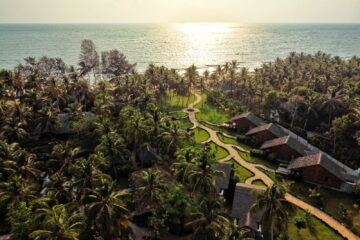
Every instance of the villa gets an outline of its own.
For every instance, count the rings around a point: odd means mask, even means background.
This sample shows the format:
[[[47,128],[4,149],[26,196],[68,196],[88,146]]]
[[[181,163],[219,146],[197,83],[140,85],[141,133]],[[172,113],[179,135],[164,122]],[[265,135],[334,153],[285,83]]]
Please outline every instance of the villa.
[[[259,118],[254,114],[250,112],[233,117],[227,122],[231,124],[231,127],[235,128],[238,132],[246,132],[255,127],[261,126],[265,124],[265,122]]]
[[[265,191],[265,188],[263,187],[241,183],[237,183],[235,189],[232,207],[231,211],[231,215],[235,220],[236,225],[240,227],[248,227],[260,233],[261,233],[261,221],[263,212],[261,211],[254,213],[251,210],[252,206],[256,203],[257,197],[257,193]]]
[[[353,170],[311,144],[305,139],[276,123],[271,123],[267,124],[251,113],[244,113],[233,118],[229,121],[236,125],[236,129],[247,129],[246,136],[254,136],[261,144],[260,149],[275,153],[277,160],[290,163],[285,170],[289,174],[293,173],[300,175],[303,181],[324,186],[333,189],[344,192],[352,192],[356,181],[360,179],[360,175]]]
[[[245,135],[248,136],[255,136],[258,142],[261,143],[280,137],[285,136],[285,134],[277,125],[273,123],[268,123],[270,124],[265,124],[261,126],[250,129]]]
[[[305,155],[306,147],[294,138],[288,135],[283,137],[273,139],[265,142],[261,145],[260,149],[265,150],[270,150],[274,153],[275,153],[278,159],[284,161],[289,161],[295,158]]]
[[[356,181],[360,178],[355,172],[355,171],[343,164],[335,160],[328,155],[322,152],[298,158],[290,162],[288,169],[295,172],[298,172],[301,177],[303,181],[322,185],[333,189],[338,190],[345,192],[352,192]]]
[[[219,194],[219,195],[224,196],[228,190],[230,186],[230,181],[233,175],[233,169],[232,171],[233,165],[232,163],[218,163],[220,164],[215,164],[214,163],[213,168],[218,171],[222,171],[224,173],[224,177],[220,177],[216,178],[215,182],[215,186],[217,191]]]

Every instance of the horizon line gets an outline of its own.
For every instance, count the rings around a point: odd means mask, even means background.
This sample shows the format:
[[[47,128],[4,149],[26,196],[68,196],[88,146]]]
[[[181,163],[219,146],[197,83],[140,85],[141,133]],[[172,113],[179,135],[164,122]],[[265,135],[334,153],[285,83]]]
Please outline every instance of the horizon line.
[[[287,21],[281,22],[246,22],[226,21],[190,21],[168,22],[106,22],[108,21],[102,22],[82,22],[84,21],[78,22],[50,22],[52,21],[46,22],[4,22],[0,21],[0,24],[245,24],[243,25],[250,24],[360,24],[360,22],[315,22],[300,21],[298,22],[285,22]]]

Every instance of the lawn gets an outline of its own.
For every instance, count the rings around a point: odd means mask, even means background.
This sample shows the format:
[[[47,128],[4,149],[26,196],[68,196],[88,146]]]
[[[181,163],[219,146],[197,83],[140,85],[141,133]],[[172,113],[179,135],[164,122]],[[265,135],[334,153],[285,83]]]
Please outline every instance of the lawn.
[[[221,124],[225,122],[229,119],[229,115],[226,113],[221,111],[215,107],[212,106],[208,104],[206,98],[207,98],[205,94],[202,94],[202,101],[195,105],[196,108],[200,109],[201,112],[196,113],[196,118],[199,120],[209,121],[209,122],[217,124]]]
[[[194,102],[195,98],[195,96],[191,94],[190,96],[182,96],[178,95],[168,92],[168,96],[166,100],[166,104],[164,104],[163,109],[164,111],[169,112],[181,111],[181,110],[189,105],[189,103]]]
[[[314,217],[310,215],[306,215],[306,213],[302,210],[297,208],[294,216],[290,220],[288,226],[288,232],[290,240],[341,240],[344,239],[327,225],[321,221]],[[295,224],[295,218],[300,218],[305,220],[306,224],[306,228],[298,229]]]
[[[249,178],[255,175],[250,171],[242,166],[232,159],[232,160],[228,161],[234,164],[234,171],[236,175],[240,178],[240,182],[243,183]]]
[[[227,150],[222,147],[221,147],[217,145],[213,142],[211,142],[210,145],[211,150],[215,152],[215,156],[216,160],[219,160],[228,156],[229,154]]]
[[[194,135],[195,141],[201,143],[199,142],[203,142],[207,140],[210,136],[208,132],[200,128],[196,128],[194,131]]]
[[[256,164],[260,164],[272,169],[277,169],[277,165],[269,161],[259,158],[251,156],[250,153],[238,151],[239,154],[245,161]]]
[[[265,183],[261,180],[256,180],[252,182],[252,185],[254,185],[266,187]]]
[[[193,125],[188,118],[184,118],[184,119],[177,120],[177,123],[178,121],[180,127],[186,129],[191,128]]]
[[[218,138],[224,143],[227,144],[238,145],[238,141],[236,139],[230,138],[225,136],[220,133],[217,133]]]

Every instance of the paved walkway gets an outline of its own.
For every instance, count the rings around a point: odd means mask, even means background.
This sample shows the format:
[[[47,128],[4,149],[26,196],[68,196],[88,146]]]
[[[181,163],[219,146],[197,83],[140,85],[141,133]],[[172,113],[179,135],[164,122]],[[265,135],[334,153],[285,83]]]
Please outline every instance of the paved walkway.
[[[201,96],[194,92],[193,93],[196,98],[194,102],[190,104],[187,108],[183,109],[183,112],[188,113],[189,119],[193,125],[192,130],[198,127],[205,130],[209,133],[210,137],[204,142],[209,142],[211,141],[227,150],[229,154],[226,158],[219,160],[222,162],[227,160],[234,159],[238,163],[252,172],[253,172],[254,176],[249,178],[244,182],[247,184],[252,184],[253,181],[258,180],[262,180],[266,186],[271,186],[273,183],[272,179],[267,176],[264,172],[260,171],[257,167],[260,167],[268,171],[275,171],[259,164],[253,164],[244,160],[238,153],[237,149],[242,150],[239,146],[224,143],[219,139],[217,135],[217,131],[200,124],[196,118],[196,113],[200,111],[200,110],[194,107],[198,103],[201,101]],[[349,240],[360,240],[360,238],[353,233],[343,225],[339,222],[327,214],[322,211],[291,195],[287,193],[285,197],[288,201],[300,208],[303,209],[313,215],[327,224],[345,238]]]

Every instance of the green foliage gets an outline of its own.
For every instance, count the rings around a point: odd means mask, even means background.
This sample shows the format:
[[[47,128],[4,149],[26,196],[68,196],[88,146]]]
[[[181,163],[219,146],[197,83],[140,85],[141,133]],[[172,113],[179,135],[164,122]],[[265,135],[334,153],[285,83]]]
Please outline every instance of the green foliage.
[[[267,157],[267,153],[263,150],[259,149],[251,149],[250,151],[250,155],[255,157],[262,158],[263,158]]]
[[[17,240],[28,239],[28,236],[34,226],[33,216],[32,211],[32,207],[30,206],[25,202],[21,202],[18,204],[10,204],[8,207],[7,220],[10,224],[11,239]]]
[[[295,226],[299,229],[306,228],[306,220],[301,217],[297,217],[293,220],[295,221]]]
[[[174,189],[170,191],[164,196],[163,201],[162,207],[165,213],[167,224],[172,232],[179,234],[184,230],[184,226],[189,216],[190,212],[190,208],[193,203],[190,198],[186,193],[183,186],[181,184],[177,184]]]

